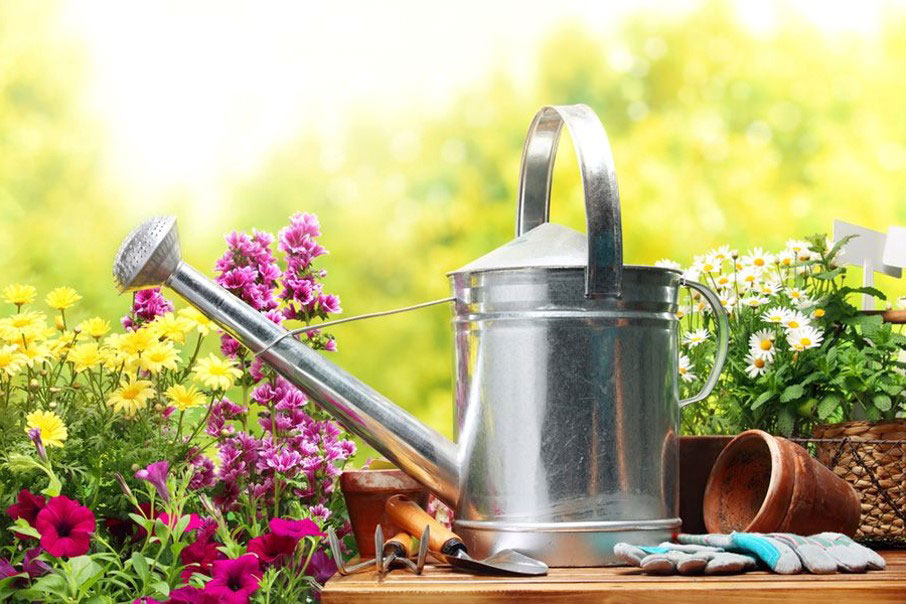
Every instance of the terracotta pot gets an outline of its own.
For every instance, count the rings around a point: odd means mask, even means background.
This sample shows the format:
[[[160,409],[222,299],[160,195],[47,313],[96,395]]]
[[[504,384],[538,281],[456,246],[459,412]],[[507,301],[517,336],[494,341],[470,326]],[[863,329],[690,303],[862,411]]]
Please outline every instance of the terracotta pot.
[[[729,443],[717,459],[706,487],[703,505],[704,520],[708,532],[728,533],[734,531],[759,532],[789,532],[804,535],[833,531],[853,536],[859,525],[861,510],[859,499],[852,487],[815,459],[802,447],[781,437],[774,437],[760,430],[750,430],[740,434]]]
[[[385,518],[384,507],[387,499],[396,494],[403,494],[414,500],[423,508],[427,506],[428,492],[420,484],[399,470],[355,470],[343,472],[340,478],[340,484],[349,514],[355,540],[361,556],[366,558],[375,556],[374,534],[377,523],[381,524],[385,539],[389,539],[401,530]]]
[[[711,435],[707,436],[681,436],[679,440],[680,468],[680,517],[682,521],[682,531],[686,533],[698,534],[706,532],[703,514],[703,501],[706,485],[712,469],[720,453],[735,436]]]

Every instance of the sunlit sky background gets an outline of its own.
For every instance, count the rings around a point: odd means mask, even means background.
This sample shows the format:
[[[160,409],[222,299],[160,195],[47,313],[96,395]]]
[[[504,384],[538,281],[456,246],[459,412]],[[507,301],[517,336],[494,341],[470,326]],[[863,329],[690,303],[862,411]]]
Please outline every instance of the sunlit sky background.
[[[171,194],[186,195],[200,211],[211,211],[226,188],[256,170],[272,148],[302,132],[327,135],[343,129],[352,114],[410,107],[442,113],[457,91],[495,71],[505,72],[517,86],[531,83],[539,40],[558,22],[575,20],[592,32],[607,35],[628,12],[646,8],[679,13],[695,9],[700,1],[585,2],[562,0],[555,3],[464,1],[451,4],[419,1],[320,3],[287,0],[270,2],[178,1],[131,3],[112,0],[64,4],[63,27],[83,42],[88,52],[89,78],[85,101],[106,132],[105,166],[117,195],[137,208]],[[887,3],[832,1],[759,2],[738,0],[734,4],[742,22],[754,31],[769,31],[781,19],[796,13],[830,34],[870,35],[881,24]]]

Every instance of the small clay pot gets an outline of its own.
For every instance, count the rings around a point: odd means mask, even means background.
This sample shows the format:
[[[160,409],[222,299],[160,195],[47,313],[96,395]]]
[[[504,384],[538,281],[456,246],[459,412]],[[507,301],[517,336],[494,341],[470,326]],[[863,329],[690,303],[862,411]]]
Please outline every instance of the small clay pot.
[[[759,430],[750,430],[740,434],[727,445],[717,459],[706,486],[703,507],[705,526],[710,533],[728,533],[734,531],[757,532],[789,532],[807,536],[829,530],[853,536],[860,523],[861,509],[859,498],[851,486],[814,458],[802,447],[782,437],[775,437]]]
[[[349,514],[355,540],[361,556],[366,558],[375,556],[374,534],[377,523],[381,524],[385,539],[390,539],[401,530],[388,520],[384,512],[385,504],[390,497],[397,494],[403,494],[414,500],[423,508],[427,506],[428,493],[425,488],[400,470],[355,470],[342,472],[340,479],[340,484]]]

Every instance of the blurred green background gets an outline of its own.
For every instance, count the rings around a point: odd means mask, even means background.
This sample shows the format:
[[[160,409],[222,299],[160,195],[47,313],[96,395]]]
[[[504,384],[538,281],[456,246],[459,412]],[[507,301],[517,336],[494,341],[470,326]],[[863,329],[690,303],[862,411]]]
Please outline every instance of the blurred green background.
[[[125,15],[111,3],[101,10],[63,2],[0,2],[0,286],[23,280],[45,290],[66,283],[84,295],[80,312],[117,319],[130,301],[114,292],[109,267],[121,238],[142,218],[163,212],[178,215],[186,259],[210,273],[228,230],[279,229],[296,210],[316,213],[323,224],[328,290],[340,295],[345,316],[447,296],[445,274],[512,238],[518,168],[523,137],[534,111],[544,104],[587,103],[598,112],[611,138],[622,199],[626,263],[646,264],[666,256],[684,262],[716,245],[781,247],[787,239],[829,230],[835,217],[880,230],[906,221],[906,11],[901,4],[812,4],[811,14],[775,3],[772,21],[763,23],[731,2],[690,3],[681,11],[651,2],[583,19],[581,7],[535,25],[522,60],[519,74],[492,55],[518,36],[520,4],[493,13],[482,28],[485,46],[469,53],[470,33],[466,30],[424,84],[433,94],[417,95],[423,73],[406,74],[407,64],[377,66],[367,55],[411,31],[412,43],[396,49],[403,58],[432,52],[427,12],[391,32],[373,31],[361,23],[350,25],[360,56],[343,58],[344,39],[328,31],[302,49],[282,46],[267,24],[282,22],[284,35],[294,29],[292,19],[248,13],[191,12],[174,3],[152,15]],[[337,327],[339,363],[445,433],[451,434],[451,337],[447,307]],[[553,219],[584,231],[581,191],[571,146],[564,141],[555,172]],[[295,105],[295,100],[356,85],[358,61],[370,82],[350,104]],[[283,113],[228,109],[232,94],[280,100]],[[246,151],[241,170],[227,163],[193,180],[208,154]],[[302,14],[308,33],[341,16]],[[294,68],[291,60],[320,63],[324,81]],[[875,17],[859,27],[847,27],[847,12],[869,11]],[[877,283],[892,295],[903,295],[905,282],[879,277]],[[457,52],[468,58],[445,85],[444,65],[456,65]],[[189,68],[167,85],[167,70],[186,61]],[[280,67],[272,79],[255,79],[263,64]],[[386,77],[382,98],[372,103],[367,94]],[[151,30],[135,38],[136,24],[145,18]],[[254,46],[261,66],[242,62]],[[841,13],[833,26],[821,17],[832,9]],[[265,137],[243,137],[238,123]],[[207,85],[217,73],[230,87]],[[219,20],[236,20],[236,37]],[[394,82],[410,82],[395,97]],[[346,61],[333,70],[329,58]]]

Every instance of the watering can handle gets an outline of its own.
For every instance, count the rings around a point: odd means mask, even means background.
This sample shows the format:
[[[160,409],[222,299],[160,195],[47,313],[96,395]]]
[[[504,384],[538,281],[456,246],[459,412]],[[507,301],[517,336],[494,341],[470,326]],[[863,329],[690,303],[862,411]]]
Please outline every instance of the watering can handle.
[[[585,199],[588,240],[588,263],[586,271],[586,298],[621,297],[623,269],[620,202],[613,160],[607,135],[598,117],[586,104],[563,106],[547,106],[537,112],[531,124],[525,141],[522,158],[518,197],[516,237],[548,221],[553,167],[562,126],[566,124],[572,137],[581,172]]]
[[[698,402],[708,397],[716,386],[728,354],[729,334],[729,325],[727,315],[719,299],[711,289],[704,285],[694,281],[683,279],[681,284],[690,287],[703,295],[713,310],[717,325],[717,347],[714,362],[703,388],[694,396],[679,401],[680,408],[693,403]]]

